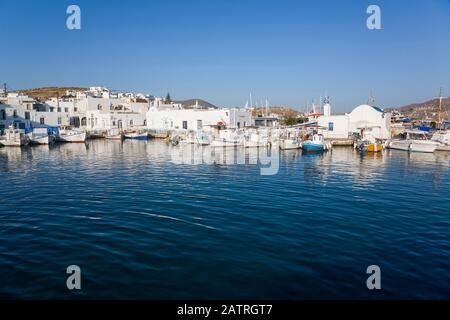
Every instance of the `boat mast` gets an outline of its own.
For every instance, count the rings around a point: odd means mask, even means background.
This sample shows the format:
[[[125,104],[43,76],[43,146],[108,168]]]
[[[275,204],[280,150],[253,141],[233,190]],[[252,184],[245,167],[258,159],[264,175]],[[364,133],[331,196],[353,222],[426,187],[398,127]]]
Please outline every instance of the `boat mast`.
[[[439,106],[438,121],[440,128],[440,130],[442,126],[441,121],[442,103],[442,87],[440,88],[439,99]]]

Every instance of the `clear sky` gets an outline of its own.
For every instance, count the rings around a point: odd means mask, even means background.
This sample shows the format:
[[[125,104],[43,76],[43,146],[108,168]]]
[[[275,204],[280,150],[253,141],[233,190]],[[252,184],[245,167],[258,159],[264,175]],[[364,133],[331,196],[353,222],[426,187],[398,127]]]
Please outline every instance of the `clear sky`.
[[[251,91],[255,100],[269,99],[271,104],[286,105],[302,110],[306,102],[329,93],[335,111],[347,111],[367,100],[372,89],[379,106],[388,107],[421,101],[437,96],[440,86],[444,87],[444,93],[450,96],[450,0],[392,0],[388,1],[334,0],[270,0],[153,0],[149,1],[53,0],[0,0],[0,36],[2,40],[0,60],[0,82],[7,82],[9,87],[14,89],[45,86],[86,86],[103,85],[118,90],[129,90],[163,96],[169,91],[174,99],[203,98],[219,106],[243,106]],[[66,9],[72,3],[81,7],[81,30],[67,30],[66,25]],[[381,6],[382,30],[367,30],[367,8],[371,3]]]

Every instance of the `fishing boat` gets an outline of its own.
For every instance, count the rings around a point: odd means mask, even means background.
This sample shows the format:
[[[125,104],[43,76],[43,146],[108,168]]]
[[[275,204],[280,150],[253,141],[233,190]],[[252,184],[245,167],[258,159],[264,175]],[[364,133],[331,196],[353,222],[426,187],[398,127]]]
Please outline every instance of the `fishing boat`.
[[[92,130],[88,132],[87,140],[88,139],[100,139],[105,138],[105,136],[106,132],[102,130]]]
[[[304,152],[323,152],[323,151],[331,149],[331,144],[324,141],[324,138],[322,134],[314,134],[311,140],[308,140],[301,143],[301,148],[302,148]]]
[[[20,147],[28,144],[29,143],[29,139],[27,135],[22,131],[24,130],[17,129],[12,126],[9,127],[9,128],[5,130],[5,135],[1,137],[0,142],[3,146],[10,147]]]
[[[418,130],[407,130],[405,139],[394,139],[388,142],[387,146],[391,149],[398,150],[413,152],[433,153],[441,143],[428,139],[426,132]]]
[[[86,140],[86,132],[81,131],[77,130],[74,130],[69,127],[63,126],[65,127],[61,127],[58,131],[58,133],[56,136],[56,140],[57,142],[78,143],[84,143]]]
[[[298,139],[296,138],[285,138],[279,140],[279,148],[282,150],[287,150],[300,149],[300,143]]]
[[[245,137],[244,144],[245,148],[260,148],[266,147],[269,145],[269,141],[267,136],[262,134],[257,131],[255,132],[251,132],[247,135]]]
[[[28,134],[30,144],[39,145],[48,145],[54,142],[55,142],[56,139],[54,135],[49,135],[47,129],[48,128],[34,128],[32,132]]]
[[[199,145],[210,145],[211,143],[211,138],[209,134],[205,132],[201,131],[197,131],[197,132],[194,139],[195,143]]]
[[[233,147],[240,146],[244,145],[241,143],[243,142],[238,139],[232,139],[220,138],[216,138],[211,142],[211,146],[214,147]]]
[[[124,135],[122,131],[118,128],[114,128],[108,130],[105,136],[106,139],[111,140],[122,140],[124,139]]]
[[[354,144],[354,148],[360,152],[365,152],[374,153],[381,152],[383,148],[382,144],[377,142],[376,138],[374,137],[370,134],[363,134],[363,138],[359,140],[357,140]]]
[[[433,141],[435,141],[439,143],[439,144],[436,149],[436,151],[450,151],[450,132],[448,131],[441,131],[434,133],[431,139]]]
[[[431,140],[439,143],[439,144],[436,149],[436,151],[450,151],[450,133],[446,128],[446,121],[441,118],[442,108],[442,103],[443,97],[442,92],[442,88],[440,89],[439,98],[439,104],[438,121],[439,129],[436,133],[435,132],[431,138]]]
[[[132,132],[127,132],[124,134],[124,138],[126,139],[143,140],[148,140],[148,134],[147,132],[131,131]]]
[[[213,147],[230,147],[243,146],[243,137],[237,131],[229,129],[224,129],[226,130],[221,130],[218,137],[213,140],[210,145]]]

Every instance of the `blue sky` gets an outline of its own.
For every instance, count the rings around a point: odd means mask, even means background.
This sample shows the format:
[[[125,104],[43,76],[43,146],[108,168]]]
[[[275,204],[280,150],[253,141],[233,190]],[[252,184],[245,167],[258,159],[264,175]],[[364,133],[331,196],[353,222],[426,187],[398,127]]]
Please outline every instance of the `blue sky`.
[[[379,106],[388,107],[426,100],[437,95],[441,85],[450,96],[450,0],[375,1],[345,0],[338,1],[326,0],[307,1],[295,0],[186,0],[118,1],[82,0],[64,1],[44,0],[40,1],[2,0],[0,4],[0,35],[3,41],[0,59],[0,81],[15,89],[44,86],[84,86],[103,85],[119,90],[130,90],[164,96],[169,91],[174,99],[199,97],[221,106],[243,106],[250,93],[259,101],[266,98],[273,104],[290,106],[302,110],[306,102],[328,93],[336,111],[347,111],[367,100],[370,90],[374,92]],[[382,30],[367,30],[366,25],[366,9],[371,3],[381,6]],[[66,7],[75,3],[81,7],[82,30],[71,30],[66,29]]]

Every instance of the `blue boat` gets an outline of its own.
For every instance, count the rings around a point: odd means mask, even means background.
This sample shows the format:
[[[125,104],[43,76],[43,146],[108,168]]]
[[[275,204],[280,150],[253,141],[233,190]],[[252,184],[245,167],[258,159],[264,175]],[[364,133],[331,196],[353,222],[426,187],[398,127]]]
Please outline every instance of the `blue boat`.
[[[331,147],[325,143],[324,144],[324,140],[323,135],[319,134],[315,134],[311,140],[304,141],[302,144],[302,148],[304,152],[324,152],[322,151],[327,150]]]
[[[125,133],[125,139],[143,140],[148,140],[148,136],[147,132],[139,132],[133,131],[135,132],[129,132]]]

